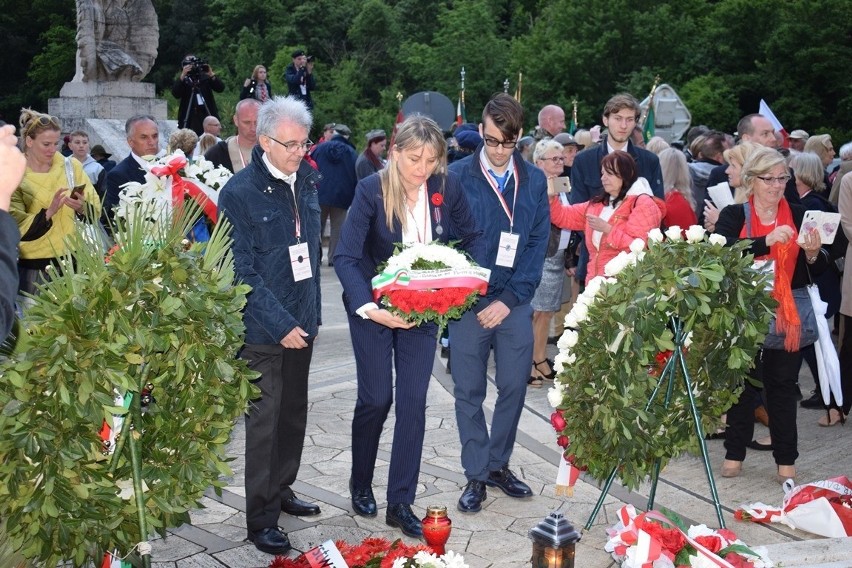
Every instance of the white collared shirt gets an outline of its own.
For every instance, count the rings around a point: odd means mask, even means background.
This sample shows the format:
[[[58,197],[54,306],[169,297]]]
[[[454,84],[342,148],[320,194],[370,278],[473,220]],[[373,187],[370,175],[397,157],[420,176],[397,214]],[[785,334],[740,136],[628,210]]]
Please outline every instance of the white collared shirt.
[[[295,198],[295,187],[297,172],[293,172],[292,174],[286,174],[273,165],[264,151],[262,158],[263,161],[272,176],[279,180],[283,181],[289,185]]]

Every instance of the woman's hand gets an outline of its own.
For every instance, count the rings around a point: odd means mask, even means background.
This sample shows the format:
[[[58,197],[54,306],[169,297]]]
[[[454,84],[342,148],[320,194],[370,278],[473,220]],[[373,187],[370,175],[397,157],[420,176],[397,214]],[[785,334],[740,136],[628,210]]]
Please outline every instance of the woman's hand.
[[[705,199],[705,206],[703,211],[704,215],[704,227],[709,231],[715,230],[715,226],[719,216],[719,209],[715,207],[712,201],[708,199]]]
[[[766,235],[765,240],[767,246],[771,246],[778,243],[784,244],[790,241],[795,233],[794,229],[788,225],[783,225],[777,227]]]
[[[244,87],[248,87],[251,83],[251,78],[247,78],[244,83]]]
[[[806,231],[803,238],[803,242],[800,247],[805,251],[807,259],[810,260],[815,259],[822,245],[820,235],[817,229],[811,229]]]
[[[76,194],[72,193],[64,198],[64,204],[71,208],[78,214],[83,214],[85,205],[85,198],[82,191]]]
[[[50,205],[46,211],[46,219],[49,220],[55,215],[65,202],[65,197],[64,195],[68,188],[59,188],[55,193],[52,200]]]
[[[416,325],[412,322],[408,322],[397,315],[391,313],[385,309],[372,309],[364,312],[367,317],[376,323],[392,329],[410,329]]]
[[[587,219],[590,226],[592,230],[600,232],[604,234],[608,234],[612,229],[612,225],[605,221],[600,217],[592,215],[587,215]]]

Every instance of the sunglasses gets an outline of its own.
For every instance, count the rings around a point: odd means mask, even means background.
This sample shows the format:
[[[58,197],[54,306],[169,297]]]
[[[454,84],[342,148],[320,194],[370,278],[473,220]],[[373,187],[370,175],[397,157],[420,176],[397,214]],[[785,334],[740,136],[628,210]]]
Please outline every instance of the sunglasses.
[[[61,130],[61,126],[57,118],[49,115],[42,115],[31,120],[25,125],[24,131],[24,135],[28,135],[32,130],[38,126],[43,127],[47,127],[53,125],[56,129]]]

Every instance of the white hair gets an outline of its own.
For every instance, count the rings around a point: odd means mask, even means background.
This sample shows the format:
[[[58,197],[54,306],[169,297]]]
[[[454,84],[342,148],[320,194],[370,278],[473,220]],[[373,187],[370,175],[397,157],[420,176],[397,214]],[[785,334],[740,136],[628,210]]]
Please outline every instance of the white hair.
[[[312,114],[303,101],[291,96],[276,96],[260,105],[256,131],[258,135],[272,136],[281,122],[291,122],[310,131],[313,120]]]

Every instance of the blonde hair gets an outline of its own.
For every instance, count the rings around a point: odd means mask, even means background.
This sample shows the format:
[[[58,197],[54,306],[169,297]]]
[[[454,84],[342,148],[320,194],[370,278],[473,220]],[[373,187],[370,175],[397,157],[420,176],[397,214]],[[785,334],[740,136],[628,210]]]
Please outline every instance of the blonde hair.
[[[533,161],[536,162],[540,161],[547,152],[551,150],[556,150],[561,153],[563,149],[563,145],[550,138],[545,138],[538,142],[535,147],[533,154]]]
[[[203,133],[200,138],[199,136],[198,143],[199,152],[202,156],[206,151],[217,143],[216,137],[212,134],[208,133]]]
[[[729,164],[735,162],[739,165],[741,169],[744,164],[756,149],[761,148],[758,144],[748,141],[743,141],[731,148],[727,149],[723,152],[724,160]],[[735,203],[744,203],[751,194],[751,190],[747,188],[741,182],[740,187],[734,188],[734,199]]]
[[[662,151],[666,149],[670,148],[670,144],[666,140],[659,136],[653,136],[646,144],[646,150],[650,151],[659,156]]]
[[[678,191],[687,201],[691,208],[695,208],[694,198],[692,194],[690,170],[683,152],[675,148],[670,147],[663,150],[659,155],[660,166],[661,166],[664,189],[666,194],[673,190]]]
[[[441,129],[433,119],[422,115],[411,115],[400,124],[395,137],[393,146],[389,154],[387,166],[379,172],[386,218],[386,224],[389,230],[393,231],[395,218],[399,223],[403,232],[407,229],[406,194],[398,168],[397,155],[399,151],[423,148],[432,148],[438,160],[433,175],[445,176],[447,165],[447,145]],[[443,192],[443,178],[441,192]]]
[[[773,148],[764,147],[760,146],[749,157],[743,165],[740,176],[743,182],[743,186],[750,192],[752,191],[754,182],[757,177],[765,175],[778,165],[784,165],[785,172],[789,173],[785,158],[782,154]]]
[[[821,158],[815,153],[804,152],[796,155],[791,159],[790,164],[796,178],[806,186],[818,192],[822,192],[825,189],[824,176],[825,171],[823,167]]]
[[[831,136],[828,134],[821,134],[809,137],[804,146],[804,152],[817,154],[822,159],[824,159],[828,153],[829,149],[832,145]]]
[[[24,138],[28,137],[34,139],[43,132],[49,130],[56,131],[61,133],[61,125],[59,121],[56,117],[27,108],[22,108],[19,121],[21,136],[21,143],[24,144]]]
[[[169,138],[169,143],[168,145],[170,153],[178,149],[182,150],[187,157],[191,157],[192,154],[198,141],[198,136],[193,130],[186,128],[182,128],[173,132]]]
[[[252,80],[258,80],[257,76],[260,69],[262,69],[267,70],[265,65],[259,64],[254,67],[251,77]]]

